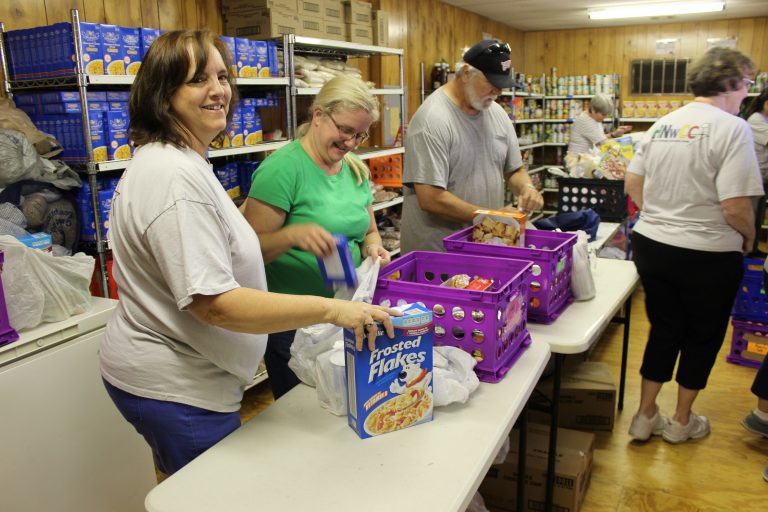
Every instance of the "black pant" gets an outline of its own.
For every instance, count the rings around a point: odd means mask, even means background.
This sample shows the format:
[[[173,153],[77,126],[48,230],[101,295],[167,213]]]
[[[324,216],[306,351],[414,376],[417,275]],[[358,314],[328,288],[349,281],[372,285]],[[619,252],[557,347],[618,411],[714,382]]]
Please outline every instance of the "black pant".
[[[289,367],[287,362],[291,359],[290,348],[295,335],[295,330],[276,333],[273,333],[268,336],[268,342],[264,358],[269,380],[274,398],[278,399],[294,387],[300,383],[299,379]]]
[[[724,339],[733,302],[743,274],[742,255],[738,252],[708,252],[681,248],[657,242],[635,232],[632,239],[634,251],[633,256],[646,296],[646,308],[651,327],[640,373],[646,379],[657,382],[670,381],[679,355],[676,381],[686,389],[704,389]]]

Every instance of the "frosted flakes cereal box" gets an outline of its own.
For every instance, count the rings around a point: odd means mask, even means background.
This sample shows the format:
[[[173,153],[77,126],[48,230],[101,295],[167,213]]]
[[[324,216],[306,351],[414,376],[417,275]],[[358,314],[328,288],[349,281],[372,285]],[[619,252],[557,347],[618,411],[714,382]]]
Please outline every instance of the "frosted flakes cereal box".
[[[361,439],[372,437],[433,420],[432,353],[433,349],[432,334],[433,330],[432,311],[420,304],[407,304],[396,308],[404,313],[402,317],[392,317],[395,333],[393,340],[388,337],[382,325],[377,324],[376,349],[369,351],[366,340],[362,352],[355,349],[355,335],[353,331],[344,329],[348,406],[348,423]]]

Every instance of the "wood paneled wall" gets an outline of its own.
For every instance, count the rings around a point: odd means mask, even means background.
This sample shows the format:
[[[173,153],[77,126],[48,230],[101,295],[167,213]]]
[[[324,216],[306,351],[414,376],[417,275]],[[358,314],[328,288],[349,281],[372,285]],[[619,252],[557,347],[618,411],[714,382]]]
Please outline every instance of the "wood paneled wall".
[[[622,99],[651,99],[650,95],[629,97],[629,78],[630,63],[633,59],[665,57],[654,52],[656,39],[677,38],[678,42],[677,52],[671,57],[696,59],[707,50],[707,38],[736,37],[738,49],[750,56],[762,71],[768,70],[768,17],[759,17],[720,21],[639,25],[626,27],[526,32],[524,36],[524,56],[522,70],[529,74],[549,73],[551,67],[556,66],[560,76],[575,74],[595,74],[620,73],[622,77]]]
[[[452,65],[460,58],[462,48],[472,45],[486,33],[510,43],[513,51],[512,64],[519,71],[531,74],[547,73],[553,65],[560,75],[604,73],[618,73],[627,78],[631,59],[655,57],[655,39],[679,38],[677,57],[697,57],[706,50],[706,39],[712,37],[736,37],[738,48],[753,57],[760,70],[768,70],[768,17],[708,22],[657,24],[611,28],[523,32],[436,0],[373,0],[374,7],[388,11],[390,16],[390,46],[405,48],[405,81],[408,93],[408,118],[420,104],[421,64],[428,79],[433,63],[443,58]],[[8,30],[38,26],[69,20],[72,7],[79,9],[83,21],[172,29],[184,27],[208,27],[217,32],[223,29],[218,0],[6,0],[0,3],[0,19]],[[376,60],[371,67],[374,80],[383,84],[393,84],[399,82],[397,58],[387,57],[380,67]],[[628,98],[628,80],[623,79],[622,96]]]

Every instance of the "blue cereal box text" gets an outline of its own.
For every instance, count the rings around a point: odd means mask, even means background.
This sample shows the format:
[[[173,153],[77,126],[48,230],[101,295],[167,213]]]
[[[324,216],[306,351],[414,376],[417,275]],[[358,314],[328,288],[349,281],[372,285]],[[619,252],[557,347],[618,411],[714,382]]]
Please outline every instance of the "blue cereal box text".
[[[432,323],[432,311],[420,304],[408,304],[395,308],[403,312],[403,316],[391,318],[396,333],[393,339],[388,338],[382,325],[377,324],[376,349],[370,351],[365,340],[362,351],[357,351],[355,333],[347,329],[344,330],[346,372],[348,399],[348,423],[360,438],[368,438],[430,421],[433,417],[433,393],[432,378],[433,360]]]

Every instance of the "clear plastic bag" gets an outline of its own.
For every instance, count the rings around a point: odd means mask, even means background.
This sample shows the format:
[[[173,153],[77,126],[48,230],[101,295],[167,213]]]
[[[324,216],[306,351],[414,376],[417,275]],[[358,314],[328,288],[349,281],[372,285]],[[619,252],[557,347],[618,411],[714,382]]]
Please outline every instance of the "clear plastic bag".
[[[92,302],[89,287],[94,267],[94,258],[83,253],[57,257],[48,252],[29,248],[11,236],[0,236],[0,249],[6,254],[3,269],[3,285],[5,296],[13,299],[8,301],[8,311],[10,323],[15,329],[20,330],[34,327],[42,322],[56,322],[89,310]]]
[[[573,264],[571,282],[571,289],[575,300],[580,301],[593,299],[596,293],[594,281],[592,274],[592,263],[594,259],[594,254],[588,244],[588,235],[583,231],[577,231],[577,241],[573,248]]]
[[[335,345],[333,349],[322,353],[317,358],[316,371],[317,369],[317,395],[321,405],[332,413],[339,416],[347,415],[347,401],[345,367],[345,352],[342,344],[340,343]]]

